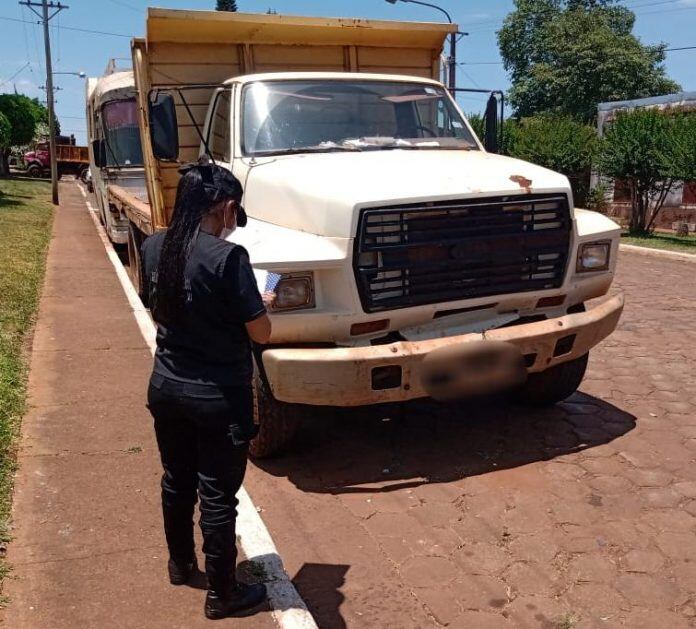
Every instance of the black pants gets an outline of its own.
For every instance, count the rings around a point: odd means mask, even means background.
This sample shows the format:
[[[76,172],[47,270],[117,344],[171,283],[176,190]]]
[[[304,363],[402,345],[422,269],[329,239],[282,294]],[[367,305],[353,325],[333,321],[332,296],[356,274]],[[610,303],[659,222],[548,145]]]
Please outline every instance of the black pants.
[[[250,434],[247,427],[251,421],[253,400],[251,387],[205,387],[185,385],[153,375],[148,392],[148,406],[152,414],[164,472],[161,484],[165,534],[171,559],[180,563],[189,562],[194,558],[193,515],[196,502],[200,496],[200,525],[203,536],[203,550],[206,556],[205,567],[211,589],[222,594],[233,586],[237,553],[236,549],[235,528],[237,500],[236,496],[245,475]]]

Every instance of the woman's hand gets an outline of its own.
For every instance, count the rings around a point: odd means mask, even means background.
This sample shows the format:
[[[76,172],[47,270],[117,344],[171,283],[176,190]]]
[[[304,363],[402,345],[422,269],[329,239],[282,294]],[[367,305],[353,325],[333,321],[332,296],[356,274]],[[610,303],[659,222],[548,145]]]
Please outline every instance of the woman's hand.
[[[262,299],[264,306],[268,309],[272,307],[276,299],[276,292],[264,292],[262,295]]]

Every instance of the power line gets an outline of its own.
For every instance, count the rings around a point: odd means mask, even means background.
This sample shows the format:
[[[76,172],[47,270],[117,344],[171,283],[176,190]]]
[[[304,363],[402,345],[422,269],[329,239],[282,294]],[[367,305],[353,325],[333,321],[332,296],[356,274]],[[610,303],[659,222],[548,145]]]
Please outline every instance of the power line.
[[[464,76],[472,82],[474,86],[478,88],[480,86],[472,76],[468,73],[462,69],[460,67],[460,70]]]
[[[696,49],[696,46],[686,46],[684,47],[667,48],[666,47],[665,52],[670,51],[674,51],[691,50]]]
[[[27,32],[27,27],[25,23],[22,26],[25,46],[26,56],[27,59],[31,59],[30,49],[29,44]],[[30,63],[30,71],[33,75],[33,69]],[[24,15],[23,10],[24,12],[23,6],[21,10],[22,11],[22,15]]]
[[[34,49],[37,61],[38,66],[41,73],[44,73],[44,70],[42,58],[39,49],[38,41],[36,33],[36,28],[38,25],[38,23],[26,20],[22,20],[27,24],[32,24],[33,28],[31,28],[32,37],[34,44]],[[24,18],[25,12],[29,9],[25,9],[24,5],[22,5],[22,15]]]
[[[672,13],[682,11],[691,10],[695,10],[696,6],[689,7],[684,7],[666,10],[649,11],[643,12],[636,12],[636,15],[642,16],[645,15],[652,15],[657,14]]]
[[[29,60],[27,63],[26,63],[21,67],[11,76],[7,79],[2,81],[0,81],[0,86],[10,82],[17,76],[26,68],[32,64]]]
[[[67,30],[87,33],[94,34],[111,36],[122,37],[130,39],[135,36],[126,34],[109,32],[74,27],[62,26],[60,28]],[[38,22],[32,21],[27,21],[16,18],[12,18],[4,16],[0,16],[0,20],[15,22],[21,22],[29,24],[35,24]]]
[[[56,23],[54,27],[54,35],[56,36],[57,56],[57,63],[60,63],[61,59],[61,33],[60,29],[61,23],[61,16],[59,12],[56,16]]]
[[[110,2],[114,4],[128,9],[136,12],[140,13],[144,10],[131,5],[127,3],[122,0],[107,0]]]
[[[477,22],[464,22],[469,26],[481,26],[494,23],[495,27],[468,29],[469,34],[495,31],[502,23],[509,13],[504,16],[494,19]],[[683,0],[663,0],[653,1],[639,3],[633,2],[617,5],[617,6],[633,10],[633,9],[647,7],[669,4],[675,4]],[[648,15],[658,13],[669,13],[677,11],[696,9],[696,7],[682,7],[668,10],[649,11],[645,12],[633,11],[637,15]]]

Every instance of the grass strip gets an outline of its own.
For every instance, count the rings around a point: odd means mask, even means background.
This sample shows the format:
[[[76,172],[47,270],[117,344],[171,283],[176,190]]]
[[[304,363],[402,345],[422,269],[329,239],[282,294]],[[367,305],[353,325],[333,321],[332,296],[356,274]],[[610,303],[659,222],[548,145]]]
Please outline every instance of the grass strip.
[[[621,243],[650,248],[668,250],[686,253],[691,253],[696,254],[696,236],[680,236],[658,233],[645,236],[633,236],[626,234],[622,234]]]
[[[0,178],[0,539],[3,551],[0,555],[0,584],[8,569],[2,557],[9,536],[8,519],[10,514],[13,476],[16,466],[16,451],[21,421],[26,409],[26,389],[29,352],[29,337],[35,320],[43,278],[53,215],[53,207],[50,201],[50,183]]]

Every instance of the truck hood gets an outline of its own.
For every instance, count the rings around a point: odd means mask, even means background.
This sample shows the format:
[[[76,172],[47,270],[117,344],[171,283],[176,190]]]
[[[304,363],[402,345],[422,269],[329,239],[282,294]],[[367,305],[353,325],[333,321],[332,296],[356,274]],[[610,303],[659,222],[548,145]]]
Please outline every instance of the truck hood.
[[[520,160],[479,151],[427,150],[391,150],[352,153],[305,154],[262,159],[252,166],[246,182],[244,202],[247,213],[254,218],[291,229],[323,236],[349,238],[356,233],[359,210],[366,207],[456,198],[477,198],[545,192],[560,192],[570,195],[570,184],[565,176]]]

